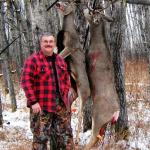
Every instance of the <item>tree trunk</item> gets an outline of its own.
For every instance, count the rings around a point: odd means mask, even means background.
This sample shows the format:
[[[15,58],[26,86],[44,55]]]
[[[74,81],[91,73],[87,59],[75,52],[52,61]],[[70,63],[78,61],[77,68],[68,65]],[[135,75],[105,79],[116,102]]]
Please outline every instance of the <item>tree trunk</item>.
[[[2,107],[1,94],[1,90],[0,92],[0,127],[3,127],[3,118],[2,111]]]
[[[29,0],[28,0],[26,1],[25,2],[26,16],[27,20],[25,21],[27,21],[28,33],[28,43],[29,47],[28,48],[28,52],[26,56],[26,58],[34,52],[35,48],[34,43],[33,45],[33,40],[32,27],[31,12],[31,2],[30,4]]]
[[[3,77],[6,78],[8,85],[9,92],[11,100],[12,111],[14,111],[12,112],[16,111],[17,106],[16,104],[16,100],[15,96],[14,87],[11,77],[10,69],[8,61],[8,57],[6,53],[5,52],[2,56],[3,59],[2,64],[4,72],[2,73],[5,74],[6,72],[6,76]],[[1,45],[3,49],[7,44],[8,42],[7,40],[5,24],[5,20],[4,17],[5,19],[4,3],[0,3],[1,12],[0,16],[0,20],[2,20],[1,23],[0,30],[1,28],[1,35],[2,41]]]
[[[11,106],[12,112],[15,112],[17,107],[15,94],[13,82],[12,83],[10,68],[8,62],[8,58],[5,54],[5,56],[3,56],[3,63],[2,63],[4,70],[5,68],[6,76],[3,78],[6,78],[8,83],[8,88],[11,101]]]
[[[150,0],[126,0],[127,3],[131,4],[135,4],[146,5],[146,6],[150,5]]]
[[[115,76],[116,89],[119,97],[120,109],[120,115],[117,126],[116,127],[117,130],[120,135],[123,136],[124,130],[125,132],[128,128],[128,123],[127,108],[126,104],[125,87],[124,68],[124,62],[123,64],[124,58],[122,54],[123,42],[124,41],[123,36],[125,34],[124,32],[125,18],[125,5],[124,7],[123,3],[115,3],[117,4],[113,4],[111,12],[114,19],[113,23],[110,26],[110,49],[112,50],[113,56],[113,60]],[[124,136],[123,138],[125,138]]]
[[[47,1],[49,0],[42,0],[40,1],[32,1],[30,2],[31,8],[30,16],[31,16],[32,23],[33,39],[35,44],[36,50],[37,52],[40,48],[39,41],[39,37],[42,32],[50,32],[55,36],[57,35],[58,31],[60,28],[60,24],[58,15],[55,7],[51,8],[51,10],[47,11],[47,7],[55,1],[56,0]]]

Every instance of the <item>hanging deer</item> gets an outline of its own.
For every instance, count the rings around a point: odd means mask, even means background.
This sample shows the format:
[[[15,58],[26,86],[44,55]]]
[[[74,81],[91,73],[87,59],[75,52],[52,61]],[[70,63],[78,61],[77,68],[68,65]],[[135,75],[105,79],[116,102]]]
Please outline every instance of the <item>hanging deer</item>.
[[[89,143],[85,146],[84,150],[89,150],[96,144],[100,137],[101,140],[104,133],[104,131],[102,134],[102,127],[109,122],[113,122],[117,121],[119,114],[119,108],[117,91],[116,90],[114,80],[114,74],[113,65],[111,57],[111,55],[107,46],[104,31],[105,33],[104,26],[104,22],[107,21],[112,21],[112,19],[104,14],[102,10],[94,10],[89,7],[87,8],[89,9],[85,9],[84,12],[85,17],[89,23],[90,27],[90,43],[89,50],[86,57],[87,59],[88,65],[88,72],[90,85],[91,93],[93,101],[92,116],[92,134]]]
[[[69,64],[70,62],[71,74],[72,76],[76,82],[77,88],[77,92],[80,99],[81,104],[80,105],[79,125],[78,129],[81,129],[82,115],[83,105],[84,107],[85,102],[88,98],[90,95],[90,91],[89,82],[86,70],[85,54],[82,48],[79,38],[79,34],[76,30],[75,23],[74,25],[76,5],[75,2],[66,2],[62,1],[64,2],[59,2],[56,4],[57,8],[59,11],[59,15],[63,16],[62,17],[62,29],[64,32],[64,50],[59,54],[64,58],[70,55],[71,58]],[[78,138],[79,132],[79,131],[78,131],[77,136]],[[76,139],[77,141],[78,143],[78,139]]]

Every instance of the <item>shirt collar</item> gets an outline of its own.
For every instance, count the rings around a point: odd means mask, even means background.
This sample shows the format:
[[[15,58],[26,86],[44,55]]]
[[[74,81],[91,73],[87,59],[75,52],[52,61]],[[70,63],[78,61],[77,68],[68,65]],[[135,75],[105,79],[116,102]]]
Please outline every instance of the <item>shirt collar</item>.
[[[41,59],[44,58],[50,57],[45,55],[44,55],[42,51],[40,49],[39,54],[39,55]],[[52,58],[53,56],[54,58],[58,55],[57,54],[53,52]]]

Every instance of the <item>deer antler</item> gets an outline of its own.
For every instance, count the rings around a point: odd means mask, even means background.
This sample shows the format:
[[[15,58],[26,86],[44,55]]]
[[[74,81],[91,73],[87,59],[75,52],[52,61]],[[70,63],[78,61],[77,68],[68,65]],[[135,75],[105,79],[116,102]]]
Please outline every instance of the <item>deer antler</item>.
[[[120,0],[109,0],[109,4],[105,7],[101,5],[100,8],[92,8],[90,4],[90,2],[88,2],[88,6],[87,7],[91,13],[92,11],[93,15],[95,13],[100,13],[98,14],[102,15],[103,18],[108,21],[111,22],[114,20],[109,16],[105,14],[104,13],[103,11],[108,8],[113,4],[117,2],[118,1]]]
[[[109,4],[105,7],[101,5],[100,6],[99,8],[93,8],[90,6],[90,2],[88,2],[88,6],[87,7],[90,11],[95,12],[101,12],[110,7],[110,6],[120,0],[108,0],[109,2]]]
[[[89,10],[90,11],[94,12],[92,11],[95,10],[91,7],[90,2],[89,0],[87,7]]]

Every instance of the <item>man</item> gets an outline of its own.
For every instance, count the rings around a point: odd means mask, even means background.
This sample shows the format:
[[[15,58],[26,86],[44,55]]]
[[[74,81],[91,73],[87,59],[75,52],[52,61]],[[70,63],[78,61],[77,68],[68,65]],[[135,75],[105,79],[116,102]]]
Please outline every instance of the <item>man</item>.
[[[73,100],[73,94],[70,94],[70,80],[66,64],[62,57],[54,53],[54,49],[56,46],[56,44],[54,36],[48,33],[44,33],[40,38],[40,44],[41,50],[38,52],[31,55],[25,62],[22,74],[21,80],[21,84],[27,98],[27,105],[30,109],[30,116],[31,128],[33,135],[33,139],[32,150],[47,150],[47,143],[50,139],[50,146],[51,150],[73,150],[74,148],[72,131],[71,126],[71,117],[70,108],[71,104],[70,100],[68,96],[71,95]]]

